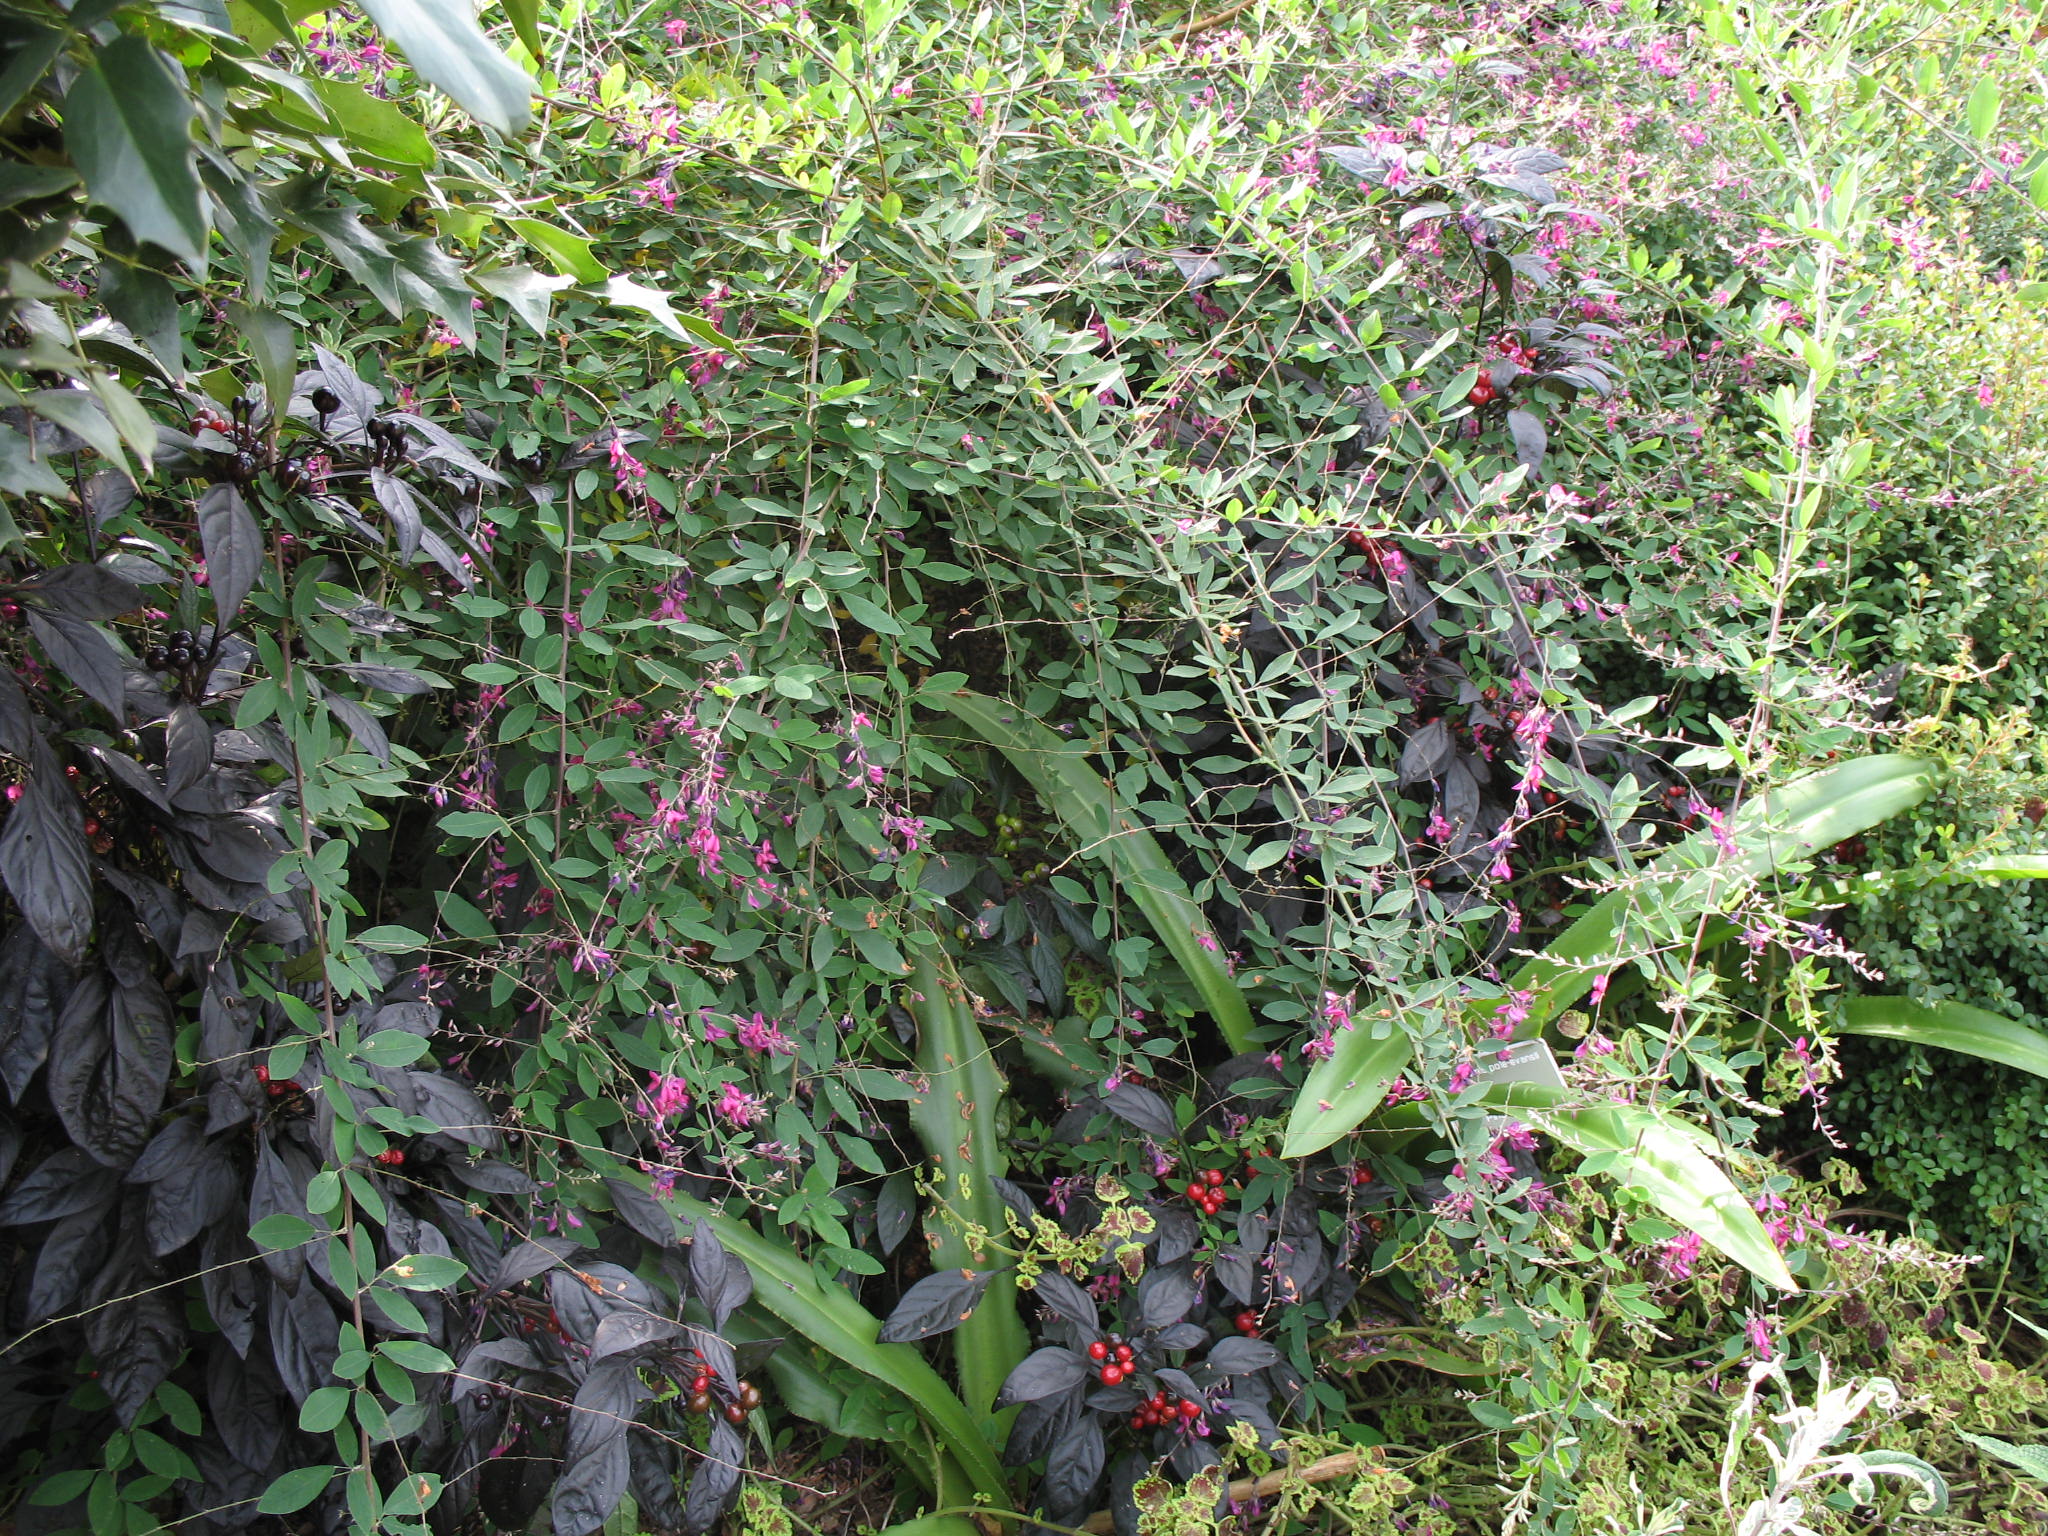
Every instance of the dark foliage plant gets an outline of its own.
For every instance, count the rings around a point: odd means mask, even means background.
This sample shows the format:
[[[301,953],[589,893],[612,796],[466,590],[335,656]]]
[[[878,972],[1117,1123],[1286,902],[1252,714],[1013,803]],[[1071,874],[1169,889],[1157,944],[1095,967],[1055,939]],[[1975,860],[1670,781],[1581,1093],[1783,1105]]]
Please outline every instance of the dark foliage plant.
[[[1693,672],[1640,630],[1685,618],[1625,497],[1643,356],[1599,220],[1571,202],[1573,162],[1532,131],[1530,66],[1458,35],[1408,46],[1368,15],[1323,19],[1314,38],[1162,36],[1111,58],[1118,16],[959,17],[952,36],[890,0],[840,14],[693,6],[587,60],[576,28],[513,2],[502,55],[455,2],[302,16],[264,1],[0,10],[0,391],[0,886],[0,1220],[12,1263],[0,1325],[0,1431],[25,1535],[143,1536],[170,1525],[418,1535],[478,1529],[711,1531],[799,1416],[826,1442],[880,1441],[923,1510],[1066,1525],[1214,1490],[1348,1412],[1321,1341],[1369,1303],[1492,1337],[1498,1369],[1479,1417],[1544,1519],[1569,1513],[1578,1434],[1608,1389],[1533,1311],[1569,1154],[1622,1185],[1617,1218],[1670,1239],[1686,1215],[1727,1256],[1725,1298],[1759,1309],[1824,1266],[1751,1208],[1746,1078],[1767,1056],[1700,1013],[1515,1095],[1486,1082],[1503,1051],[1609,980],[1684,992],[1704,970],[1666,927],[1718,915],[1699,874],[1794,880],[1814,850],[1777,847],[1717,724],[1647,719]],[[1856,723],[1823,701],[1799,719],[1805,745],[1846,745]],[[1570,922],[1602,885],[1637,925]],[[1923,774],[1888,757],[1864,766],[1886,794]]]

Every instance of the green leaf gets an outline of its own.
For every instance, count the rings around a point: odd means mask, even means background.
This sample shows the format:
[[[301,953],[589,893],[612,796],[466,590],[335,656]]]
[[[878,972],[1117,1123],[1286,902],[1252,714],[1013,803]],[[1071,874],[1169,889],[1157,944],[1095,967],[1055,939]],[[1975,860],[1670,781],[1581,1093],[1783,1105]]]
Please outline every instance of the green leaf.
[[[294,1513],[308,1505],[324,1491],[338,1470],[332,1464],[295,1469],[274,1480],[257,1501],[257,1511],[262,1514],[279,1515]]]
[[[429,1254],[412,1254],[396,1260],[380,1274],[379,1279],[390,1285],[409,1290],[440,1290],[456,1284],[469,1272],[463,1261],[448,1256]]]
[[[387,1340],[377,1346],[377,1353],[409,1371],[433,1374],[447,1373],[454,1369],[454,1363],[448,1355],[432,1345],[413,1340]]]
[[[604,282],[609,274],[607,268],[595,258],[591,241],[539,220],[528,218],[510,218],[505,221],[509,227],[545,255],[560,272],[578,282],[595,286]]]
[[[389,1068],[408,1066],[427,1052],[431,1043],[424,1037],[404,1030],[383,1030],[360,1042],[355,1055],[377,1067]]]
[[[1997,1438],[1963,1430],[1957,1430],[1959,1437],[1995,1458],[2023,1471],[2036,1481],[2048,1485],[2048,1448],[2033,1445],[2021,1446]]]
[[[688,1196],[676,1192],[661,1198],[682,1217],[706,1220],[727,1250],[745,1262],[756,1278],[755,1301],[843,1363],[901,1393],[928,1423],[946,1452],[936,1490],[943,1497],[965,1503],[971,1494],[983,1495],[998,1508],[1009,1508],[1008,1478],[975,1416],[913,1345],[878,1343],[880,1321],[841,1286],[823,1284],[803,1257],[785,1239],[769,1236]],[[621,1172],[620,1176],[646,1189],[647,1175]],[[925,1463],[912,1457],[907,1464],[921,1473]]]
[[[341,1386],[325,1386],[317,1389],[308,1396],[300,1408],[299,1426],[302,1431],[318,1434],[332,1430],[346,1417],[351,1396],[351,1389]]]
[[[1535,1127],[1587,1157],[1606,1154],[1613,1178],[1644,1193],[1660,1212],[1769,1284],[1786,1291],[1798,1290],[1783,1258],[1746,1199],[1711,1154],[1713,1143],[1702,1130],[1650,1108],[1608,1104],[1577,1108],[1540,1108],[1544,1100],[1559,1104],[1565,1096],[1557,1089],[1517,1083],[1503,1093]]]
[[[648,314],[664,329],[679,340],[699,342],[736,353],[741,350],[740,343],[725,335],[700,317],[686,313],[678,314],[673,308],[670,294],[641,284],[622,274],[610,277],[605,290],[606,302],[613,306],[639,310]]]
[[[938,1198],[945,1209],[927,1220],[933,1270],[997,1268],[998,1253],[973,1251],[960,1230],[960,1223],[997,1234],[1007,1230],[1007,1208],[993,1182],[1008,1172],[1006,1149],[998,1118],[1005,1086],[956,975],[940,970],[929,947],[918,949],[904,1000],[918,1026],[918,1066],[926,1086],[909,1108],[910,1121],[938,1172]],[[1030,1343],[1018,1314],[1014,1270],[1003,1265],[959,1330],[955,1353],[964,1403],[988,1425],[1003,1382],[1029,1351]]]
[[[1892,996],[1857,996],[1841,1001],[1839,1032],[1934,1047],[1980,1058],[2048,1078],[2048,1034],[1982,1009],[1955,1002],[1926,1003]]]
[[[543,44],[539,28],[540,0],[505,0],[504,8],[518,38],[536,60],[544,62]]]
[[[315,1235],[315,1228],[302,1217],[285,1213],[277,1213],[258,1221],[249,1231],[249,1236],[259,1247],[276,1250],[298,1247],[312,1240]]]
[[[1321,1150],[1364,1121],[1382,1102],[1389,1087],[1409,1062],[1412,1051],[1410,1039],[1397,1025],[1385,1039],[1373,1039],[1367,1027],[1356,1025],[1334,1037],[1335,1054],[1313,1066],[1296,1098],[1288,1122],[1282,1156],[1295,1159]]]
[[[1190,980],[1234,1052],[1251,1050],[1251,1015],[1243,994],[1227,969],[1207,921],[1176,870],[1151,834],[1124,814],[1107,785],[1088,763],[1085,747],[1061,736],[1016,707],[970,692],[942,694],[918,694],[918,702],[949,713],[976,738],[1002,752],[1081,844],[1081,851],[1104,861],[1151,923]]]
[[[1668,850],[1641,874],[1604,898],[1515,974],[1509,989],[1533,993],[1529,1017],[1517,1034],[1527,1038],[1587,993],[1598,976],[1666,943],[1691,944],[1691,926],[1703,914],[1726,910],[1760,878],[1856,834],[1925,799],[1933,788],[1937,769],[1930,763],[1897,755],[1876,755],[1841,764],[1758,796],[1732,817],[1726,830],[1737,851],[1725,855],[1709,832],[1701,832]]]
[[[2001,103],[2000,89],[1994,77],[1985,74],[1976,84],[1967,101],[1966,116],[1970,134],[1980,141],[1988,140],[1997,124]]]
[[[527,76],[487,39],[475,21],[467,0],[365,0],[364,6],[381,31],[403,51],[416,72],[450,96],[475,118],[509,136],[521,132],[530,122],[532,85]]]
[[[98,51],[81,69],[64,99],[65,144],[85,180],[90,201],[114,211],[137,240],[154,243],[204,272],[210,224],[196,171],[190,125],[195,113],[184,86],[156,50],[140,36],[124,35]]]
[[[349,82],[317,76],[310,81],[313,89],[338,125],[346,142],[381,159],[425,168],[433,165],[436,153],[423,128],[391,101],[374,96],[362,87]]]
[[[519,318],[537,333],[545,335],[550,327],[553,296],[562,289],[573,286],[576,280],[569,276],[550,277],[529,266],[518,265],[471,273],[471,281],[486,292],[504,300]]]

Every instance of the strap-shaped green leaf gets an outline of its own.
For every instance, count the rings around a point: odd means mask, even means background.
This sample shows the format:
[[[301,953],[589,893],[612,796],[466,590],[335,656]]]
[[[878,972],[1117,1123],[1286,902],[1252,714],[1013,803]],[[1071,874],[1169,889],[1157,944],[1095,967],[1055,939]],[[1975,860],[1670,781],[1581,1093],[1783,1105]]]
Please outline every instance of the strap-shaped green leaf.
[[[1155,838],[1122,811],[1109,787],[1088,763],[1086,748],[1061,736],[1014,705],[968,692],[920,694],[919,702],[948,713],[977,738],[1003,754],[1080,842],[1082,852],[1103,860],[1142,911],[1187,976],[1235,1053],[1252,1049],[1250,1011],[1240,988],[1231,976],[1205,917]]]
[[[1609,1154],[1611,1177],[1644,1193],[1660,1212],[1769,1284],[1790,1292],[1798,1289],[1778,1249],[1747,1201],[1711,1153],[1713,1141],[1699,1128],[1659,1111],[1641,1106],[1609,1104],[1565,1108],[1561,1091],[1521,1083],[1510,1096],[1533,1126],[1584,1155]]]
[[[1862,831],[1923,800],[1933,789],[1937,770],[1932,763],[1896,755],[1876,755],[1841,764],[1757,797],[1731,818],[1725,833],[1734,851],[1726,851],[1709,831],[1696,834],[1668,850],[1650,865],[1643,878],[1609,894],[1516,973],[1510,988],[1534,994],[1521,1035],[1538,1034],[1548,1020],[1586,995],[1596,977],[1663,943],[1687,941],[1686,927],[1705,914],[1725,910],[1760,878]]]
[[[1396,1025],[1386,1038],[1376,1040],[1361,1022],[1334,1037],[1335,1054],[1311,1069],[1290,1113],[1283,1150],[1284,1157],[1297,1158],[1319,1151],[1364,1121],[1382,1102],[1390,1086],[1409,1061],[1413,1050],[1409,1036]]]
[[[2048,1078],[2048,1034],[1982,1009],[1955,1002],[1919,1002],[1899,996],[1850,996],[1840,1003],[1839,1032],[1881,1038],[1963,1053]]]
[[[930,948],[915,951],[907,1005],[918,1026],[918,1065],[925,1086],[910,1106],[910,1120],[939,1174],[938,1193],[951,1213],[935,1212],[927,1224],[934,1269],[991,1269],[993,1254],[976,1255],[957,1225],[963,1221],[996,1235],[1005,1232],[1007,1208],[992,1182],[1007,1172],[1007,1160],[996,1116],[1004,1085],[958,981],[934,962]],[[967,1320],[955,1331],[955,1359],[964,1401],[971,1411],[988,1421],[1002,1383],[1029,1351],[1029,1341],[1017,1310],[1015,1272],[1006,1266],[992,1278]]]

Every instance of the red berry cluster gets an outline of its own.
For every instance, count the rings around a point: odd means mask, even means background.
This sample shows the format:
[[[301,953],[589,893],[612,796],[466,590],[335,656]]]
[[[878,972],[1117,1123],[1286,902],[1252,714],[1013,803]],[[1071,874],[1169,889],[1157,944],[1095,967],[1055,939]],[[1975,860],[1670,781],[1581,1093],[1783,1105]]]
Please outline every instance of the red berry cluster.
[[[301,1086],[294,1080],[287,1079],[281,1082],[272,1082],[267,1065],[259,1064],[253,1069],[258,1082],[264,1085],[269,1096],[275,1098],[301,1091]]]
[[[1497,398],[1498,392],[1493,383],[1491,369],[1483,368],[1478,370],[1476,382],[1467,395],[1468,402],[1476,407],[1485,405]]]
[[[714,1402],[714,1390],[718,1384],[710,1371],[699,1369],[691,1379],[685,1405],[692,1414],[704,1415],[717,1408],[730,1423],[737,1426],[744,1421],[748,1413],[762,1406],[762,1396],[757,1388],[743,1379],[737,1385],[737,1394],[721,1405]]]
[[[1257,1338],[1260,1332],[1260,1321],[1258,1313],[1254,1309],[1247,1308],[1235,1315],[1233,1322],[1238,1332],[1246,1337]]]
[[[1108,1341],[1097,1340],[1090,1343],[1086,1350],[1089,1359],[1100,1364],[1099,1379],[1104,1386],[1116,1386],[1135,1371],[1135,1351],[1133,1345],[1113,1339]]]
[[[1177,1398],[1160,1389],[1149,1399],[1141,1402],[1131,1415],[1130,1424],[1134,1430],[1164,1427],[1179,1423],[1193,1427],[1201,1417],[1204,1410],[1195,1400]]]
[[[392,1148],[375,1155],[374,1161],[380,1165],[391,1166],[402,1166],[407,1158],[403,1150]]]
[[[192,418],[191,430],[194,435],[210,430],[224,436],[230,435],[234,429],[230,421],[216,412],[204,411]]]
[[[1215,1216],[1221,1212],[1226,1202],[1225,1175],[1221,1169],[1210,1169],[1202,1172],[1198,1179],[1191,1181],[1186,1187],[1184,1192],[1187,1199],[1208,1215]]]

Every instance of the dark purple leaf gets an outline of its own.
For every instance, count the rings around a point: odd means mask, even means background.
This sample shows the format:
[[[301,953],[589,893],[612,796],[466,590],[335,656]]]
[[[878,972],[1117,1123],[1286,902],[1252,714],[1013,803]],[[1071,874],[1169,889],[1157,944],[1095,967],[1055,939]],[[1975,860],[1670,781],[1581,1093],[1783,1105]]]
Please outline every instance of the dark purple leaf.
[[[214,600],[218,624],[225,626],[233,620],[260,575],[266,552],[262,533],[246,506],[239,489],[226,482],[210,485],[197,503],[198,528],[207,565],[207,583]]]
[[[1209,1341],[1209,1333],[1197,1324],[1183,1322],[1174,1324],[1160,1331],[1154,1341],[1158,1348],[1178,1352],[1200,1348]]]
[[[118,725],[125,726],[126,685],[122,658],[105,636],[87,622],[62,613],[44,613],[26,609],[31,631],[55,667],[107,711]]]
[[[92,564],[73,564],[53,569],[15,587],[16,594],[32,604],[82,620],[110,620],[138,608],[142,596],[135,584],[105,567]]]
[[[22,1148],[24,1138],[20,1125],[10,1116],[0,1115],[0,1187],[4,1187],[14,1168]]]
[[[127,754],[95,743],[86,743],[85,750],[105,767],[110,778],[140,796],[168,815],[172,809],[171,802],[164,787],[148,769]]]
[[[995,1272],[948,1268],[921,1279],[906,1291],[881,1328],[878,1337],[881,1342],[910,1342],[947,1333],[965,1322],[979,1304]]]
[[[1243,1375],[1265,1368],[1282,1358],[1274,1345],[1264,1340],[1240,1337],[1222,1339],[1213,1347],[1203,1363],[1209,1369],[1225,1376]]]
[[[624,1495],[631,1477],[628,1432],[646,1393],[632,1364],[614,1361],[594,1366],[578,1391],[570,1415],[563,1470],[553,1495],[552,1523],[559,1536],[589,1536],[603,1528]]]
[[[388,766],[392,759],[389,738],[380,720],[359,702],[335,692],[323,690],[324,702],[330,711],[363,750]]]
[[[1053,1446],[1049,1454],[1042,1493],[1049,1516],[1058,1524],[1078,1525],[1092,1512],[1107,1457],[1100,1419],[1092,1413],[1080,1416]]]
[[[882,1185],[877,1200],[877,1239],[883,1254],[893,1253],[914,1224],[917,1208],[914,1183],[909,1174],[899,1172],[888,1177]]]
[[[1079,1409],[1080,1395],[1070,1392],[1023,1404],[1019,1410],[1011,1428],[1002,1457],[1003,1465],[1014,1468],[1025,1466],[1044,1457],[1072,1422]]]
[[[0,669],[0,750],[20,760],[28,760],[39,737],[21,684],[10,669]]]
[[[471,1190],[488,1195],[527,1195],[535,1191],[534,1181],[520,1169],[494,1159],[482,1159],[474,1162],[453,1162],[447,1165],[449,1171]]]
[[[1401,786],[1433,780],[1447,768],[1455,756],[1456,744],[1448,724],[1440,718],[1419,726],[1409,737],[1403,748],[1398,766],[1399,782]]]
[[[1037,1212],[1033,1202],[1027,1192],[1011,1180],[997,1176],[991,1176],[990,1184],[1007,1207],[1028,1227]],[[1033,946],[1034,953],[1043,946]]]
[[[642,1529],[660,1536],[679,1531],[684,1517],[678,1489],[678,1449],[669,1438],[636,1428],[629,1436],[630,1490],[637,1506]]]
[[[1507,421],[1518,461],[1527,468],[1532,481],[1540,477],[1547,447],[1547,432],[1541,419],[1529,410],[1514,408],[1507,413]]]
[[[411,562],[421,546],[424,523],[419,503],[410,486],[383,468],[372,468],[371,483],[373,495],[389,520],[396,538],[398,551],[403,561]]]
[[[666,1318],[650,1314],[620,1311],[603,1318],[596,1327],[590,1348],[590,1360],[593,1365],[609,1356],[636,1350],[646,1345],[671,1339],[683,1332],[682,1325]]]
[[[605,1177],[602,1182],[612,1201],[615,1212],[640,1236],[662,1247],[674,1246],[678,1241],[675,1219],[644,1187],[624,1179]]]
[[[489,1111],[471,1090],[452,1079],[437,1073],[414,1071],[409,1074],[421,1097],[422,1114],[436,1123],[442,1134],[486,1152],[496,1151],[502,1142]]]
[[[104,1262],[112,1242],[107,1218],[114,1197],[111,1188],[102,1204],[66,1217],[51,1228],[38,1251],[26,1303],[27,1322],[35,1323],[52,1317],[71,1306]]]
[[[135,985],[110,984],[105,977],[95,988],[89,974],[67,1004],[50,1051],[49,1098],[75,1142],[114,1166],[128,1166],[148,1140],[164,1099],[174,1062],[173,1026],[167,999],[153,978],[145,976]]]
[[[18,1102],[46,1058],[62,1005],[76,984],[72,970],[40,941],[28,923],[16,923],[0,946],[0,1077],[4,1077],[11,1098]]]
[[[333,1368],[339,1353],[339,1319],[317,1284],[301,1284],[294,1295],[272,1286],[269,1309],[273,1359],[284,1387],[295,1402],[302,1404],[314,1390],[333,1383]]]
[[[241,1184],[224,1143],[209,1141],[192,1157],[150,1186],[145,1221],[152,1256],[164,1257],[195,1239],[233,1207]]]
[[[1162,1263],[1170,1263],[1184,1257],[1192,1251],[1200,1235],[1200,1228],[1190,1213],[1179,1208],[1167,1206],[1151,1208],[1154,1219],[1155,1261]]]
[[[82,963],[93,928],[93,902],[89,863],[78,799],[70,789],[55,756],[38,741],[33,754],[31,774],[23,796],[13,804],[0,838],[0,878],[45,947],[64,964],[76,967]]]
[[[1256,1286],[1256,1275],[1251,1258],[1241,1251],[1227,1247],[1218,1250],[1212,1263],[1212,1274],[1239,1303],[1250,1305]]]
[[[402,696],[426,694],[432,691],[434,684],[420,673],[392,665],[359,662],[336,664],[335,668],[365,686]]]
[[[107,1395],[123,1428],[129,1428],[183,1353],[187,1336],[178,1291],[160,1285],[158,1276],[149,1271],[127,1270],[106,1304],[92,1308],[86,1319],[86,1341],[98,1373],[98,1386]]]
[[[733,1427],[720,1420],[712,1424],[706,1451],[691,1479],[685,1502],[682,1530],[689,1536],[709,1531],[724,1515],[739,1491],[744,1469],[744,1443]]]
[[[284,847],[282,835],[276,829],[252,817],[234,814],[186,818],[182,822],[183,829],[193,836],[193,844],[200,858],[216,873],[234,882],[262,887]]]
[[[1037,1300],[1087,1333],[1094,1334],[1100,1331],[1099,1313],[1093,1297],[1081,1286],[1058,1270],[1048,1268],[1040,1271],[1032,1285],[1032,1293]]]
[[[1155,1331],[1181,1321],[1198,1300],[1199,1288],[1187,1269],[1180,1265],[1163,1266],[1155,1265],[1145,1275],[1138,1286],[1137,1295],[1141,1328]]]
[[[281,1388],[268,1362],[260,1354],[246,1362],[231,1348],[217,1343],[208,1357],[207,1400],[210,1412],[209,1429],[244,1466],[261,1473],[269,1468],[279,1448],[289,1419]]]
[[[207,1235],[201,1251],[200,1276],[208,1317],[238,1354],[246,1355],[254,1336],[263,1287],[254,1262],[255,1250],[231,1218],[215,1226]]]
[[[212,769],[212,730],[197,708],[188,702],[173,706],[166,723],[166,776],[168,793],[174,797],[193,786]]]
[[[1166,1141],[1174,1139],[1178,1133],[1172,1111],[1163,1098],[1150,1090],[1131,1083],[1120,1083],[1103,1097],[1103,1102],[1110,1112],[1155,1140]]]
[[[153,1183],[170,1175],[182,1164],[188,1163],[199,1151],[205,1140],[198,1121],[182,1115],[169,1123],[153,1137],[126,1173],[125,1182],[137,1184]]]
[[[508,1251],[490,1283],[487,1294],[503,1292],[552,1269],[579,1249],[571,1239],[559,1237],[537,1237],[520,1243]]]
[[[611,1263],[572,1261],[569,1269],[555,1271],[548,1276],[549,1298],[565,1332],[579,1344],[589,1346],[602,1319],[621,1310],[645,1313],[661,1313],[667,1310],[652,1287],[631,1272]]]
[[[752,1279],[744,1264],[726,1251],[707,1222],[700,1218],[694,1225],[689,1254],[691,1286],[711,1314],[715,1327],[723,1327],[725,1320],[752,1294]]]
[[[1089,1365],[1085,1357],[1075,1351],[1055,1346],[1038,1349],[1018,1365],[1005,1381],[998,1400],[1000,1407],[1046,1398],[1078,1386],[1089,1375]]]
[[[312,1175],[309,1167],[300,1166],[300,1155],[291,1147],[281,1149],[266,1138],[257,1143],[255,1166],[250,1185],[247,1226],[252,1228],[273,1215],[284,1214],[298,1217],[311,1223],[318,1232],[326,1225],[313,1219],[305,1204],[305,1191]],[[306,1262],[305,1250],[299,1246],[264,1250],[261,1256],[265,1266],[282,1286],[295,1290],[301,1284]]]

